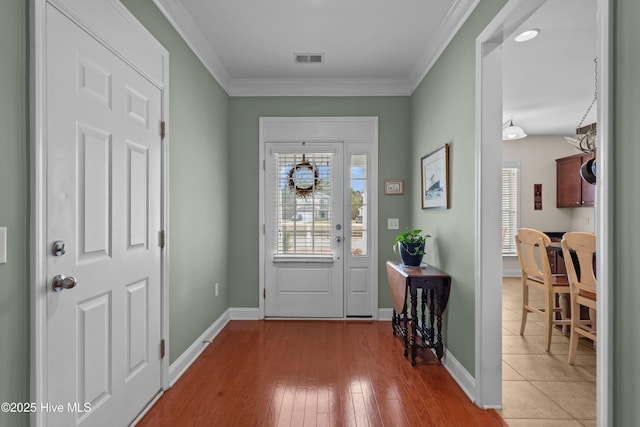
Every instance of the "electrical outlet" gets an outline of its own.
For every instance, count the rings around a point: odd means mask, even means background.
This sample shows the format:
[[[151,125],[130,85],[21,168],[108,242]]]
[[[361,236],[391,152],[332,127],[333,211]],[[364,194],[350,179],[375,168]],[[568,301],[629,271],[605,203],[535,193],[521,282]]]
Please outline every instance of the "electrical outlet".
[[[219,296],[219,283],[215,283],[214,292],[214,293],[216,297]]]
[[[399,229],[399,219],[397,218],[388,218],[388,229],[391,230],[395,230]]]

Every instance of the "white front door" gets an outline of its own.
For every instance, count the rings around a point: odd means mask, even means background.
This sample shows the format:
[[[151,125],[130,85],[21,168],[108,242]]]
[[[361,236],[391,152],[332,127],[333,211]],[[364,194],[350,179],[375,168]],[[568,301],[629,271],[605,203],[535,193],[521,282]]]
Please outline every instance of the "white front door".
[[[265,144],[265,197],[266,213],[265,240],[266,244],[265,259],[265,315],[269,317],[344,317],[343,260],[344,256],[343,143],[300,142],[283,144],[271,143]]]
[[[46,409],[46,424],[53,426],[89,425],[128,425],[161,389],[161,251],[159,244],[161,209],[161,91],[83,29],[47,3],[46,91],[47,241],[51,249],[47,256],[46,339],[46,398],[54,407]],[[58,283],[69,288],[55,291],[52,284],[58,275],[72,276]]]

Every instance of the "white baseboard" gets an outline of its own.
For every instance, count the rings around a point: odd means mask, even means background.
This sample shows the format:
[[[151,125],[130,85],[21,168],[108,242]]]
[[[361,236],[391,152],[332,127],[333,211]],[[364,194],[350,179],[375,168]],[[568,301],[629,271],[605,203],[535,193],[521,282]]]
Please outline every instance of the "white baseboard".
[[[174,385],[177,380],[182,376],[191,365],[200,355],[208,345],[220,332],[229,321],[230,319],[230,310],[227,310],[199,337],[195,341],[178,359],[169,366],[169,381],[170,387]]]
[[[243,307],[229,307],[230,317],[231,320],[260,320],[260,313],[259,308]],[[378,320],[385,321],[390,321],[392,318],[392,308],[382,308],[378,310]],[[343,320],[360,320],[356,318],[351,319],[346,318]],[[291,320],[299,318],[286,318]],[[305,317],[299,319],[309,319]],[[323,317],[318,319],[324,319]]]
[[[521,277],[521,270],[504,270],[502,274],[502,277]]]
[[[378,311],[378,320],[381,321],[388,321],[392,320],[393,309],[391,308],[379,308]]]
[[[475,403],[476,402],[475,393],[475,379],[451,353],[445,348],[444,351],[444,356],[442,360],[443,365],[456,382],[462,389],[471,401]]]
[[[238,307],[229,309],[230,315],[231,320],[260,320],[260,312],[259,308],[241,307]]]

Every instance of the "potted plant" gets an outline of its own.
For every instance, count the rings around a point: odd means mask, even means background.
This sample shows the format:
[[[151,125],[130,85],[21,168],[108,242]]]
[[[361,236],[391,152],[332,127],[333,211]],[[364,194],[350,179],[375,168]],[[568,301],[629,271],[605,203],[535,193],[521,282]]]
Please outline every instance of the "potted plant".
[[[400,254],[400,257],[404,265],[409,266],[419,266],[425,253],[425,248],[426,238],[430,237],[430,235],[421,235],[422,230],[418,229],[408,230],[397,236],[394,242],[393,248],[395,252]]]

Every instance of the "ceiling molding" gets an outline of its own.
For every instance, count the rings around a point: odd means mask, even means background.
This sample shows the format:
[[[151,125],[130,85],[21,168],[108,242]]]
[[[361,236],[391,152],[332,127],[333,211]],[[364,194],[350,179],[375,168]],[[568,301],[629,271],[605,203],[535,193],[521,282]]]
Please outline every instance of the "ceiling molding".
[[[409,96],[412,91],[411,82],[407,79],[392,79],[387,79],[232,79],[229,95],[238,97],[245,96]]]
[[[421,58],[416,64],[409,78],[412,83],[412,92],[416,89],[454,37],[480,2],[480,0],[456,0],[450,9],[446,17],[442,22],[439,29],[436,33],[436,37],[430,40]]]
[[[209,72],[225,91],[229,94],[229,89],[232,79],[231,77],[207,42],[206,39],[184,8],[179,0],[152,0],[162,13],[176,30]]]
[[[416,65],[408,78],[370,79],[233,79],[226,70],[215,53],[211,48],[203,35],[182,5],[181,0],[152,0],[227,94],[231,96],[410,96],[417,87],[480,1],[481,0],[456,0],[441,25],[436,38],[432,39],[426,47],[421,59]]]

